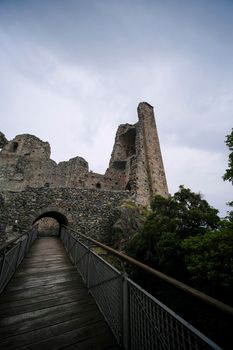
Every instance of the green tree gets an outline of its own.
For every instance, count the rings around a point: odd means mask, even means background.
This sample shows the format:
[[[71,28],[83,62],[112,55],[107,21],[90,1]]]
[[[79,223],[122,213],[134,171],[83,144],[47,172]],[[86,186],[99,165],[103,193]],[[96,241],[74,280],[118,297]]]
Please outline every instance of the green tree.
[[[220,224],[220,220],[218,216],[218,211],[210,206],[199,194],[191,192],[191,190],[180,186],[179,191],[168,198],[164,198],[160,196],[156,196],[151,204],[152,212],[148,217],[141,232],[130,241],[127,247],[127,252],[137,258],[167,273],[183,279],[187,277],[187,270],[184,261],[184,249],[182,245],[183,240],[191,236],[203,235],[207,232],[217,230]]]
[[[185,251],[185,264],[190,274],[191,281],[193,282],[196,287],[203,289],[207,292],[213,294],[221,289],[225,289],[229,287],[233,288],[233,231],[225,224],[221,231],[207,232],[205,234],[187,238],[181,243]]]
[[[232,231],[233,234],[233,210],[231,210],[226,213],[228,213],[226,217],[222,220],[222,227],[225,228],[226,228]],[[232,209],[233,207],[233,201],[227,203]]]
[[[230,181],[233,185],[233,127],[232,130],[230,134],[226,136],[226,140],[225,142],[228,147],[230,151],[230,153],[228,159],[228,169],[225,170],[225,173],[223,177],[224,181]]]

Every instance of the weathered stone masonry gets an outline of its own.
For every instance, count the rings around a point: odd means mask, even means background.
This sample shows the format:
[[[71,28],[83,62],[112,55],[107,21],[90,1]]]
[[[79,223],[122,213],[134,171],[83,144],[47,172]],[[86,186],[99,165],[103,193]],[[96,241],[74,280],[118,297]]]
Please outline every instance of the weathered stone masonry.
[[[48,142],[44,142],[32,135],[25,134],[16,136],[13,140],[8,142],[4,135],[0,132],[0,211],[1,215],[0,224],[1,235],[0,240],[4,240],[7,234],[13,231],[22,232],[30,227],[36,219],[42,216],[52,216],[59,212],[67,219],[67,223],[75,229],[80,229],[86,233],[100,238],[107,234],[114,214],[114,209],[123,199],[131,197],[141,204],[148,205],[155,194],[168,195],[166,180],[152,106],[145,102],[138,105],[138,121],[135,125],[128,124],[120,125],[117,131],[109,166],[104,175],[90,172],[86,161],[80,157],[76,157],[64,162],[57,163],[50,159],[50,146]]]
[[[7,232],[15,231],[19,233],[24,229],[26,230],[32,226],[36,219],[46,216],[54,217],[59,220],[58,213],[64,216],[68,221],[63,224],[68,224],[82,233],[104,239],[107,234],[113,222],[115,213],[114,209],[123,199],[128,198],[128,193],[118,191],[114,192],[82,189],[72,189],[58,188],[54,189],[42,188],[28,188],[20,193],[8,191],[5,195],[4,211],[2,212],[1,221],[5,227]],[[17,224],[14,223],[17,219]]]

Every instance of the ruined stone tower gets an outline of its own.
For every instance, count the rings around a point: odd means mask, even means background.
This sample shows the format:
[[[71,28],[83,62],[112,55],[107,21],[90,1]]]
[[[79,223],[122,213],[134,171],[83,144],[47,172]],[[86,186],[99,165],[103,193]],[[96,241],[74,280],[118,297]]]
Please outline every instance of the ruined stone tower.
[[[138,164],[137,168],[138,170],[137,174],[137,178],[141,180],[137,182],[138,190],[138,198],[144,197],[144,203],[148,203],[148,200],[151,200],[157,193],[167,198],[168,194],[168,191],[164,168],[156,125],[154,116],[153,107],[146,103],[141,103],[138,107],[138,111],[139,123],[138,127],[140,140],[139,141],[140,147],[137,164]],[[144,189],[142,184],[144,180]],[[145,167],[142,166],[145,164]],[[140,169],[144,169],[143,171]]]
[[[159,194],[165,197],[168,197],[168,191],[163,163],[162,158],[157,130],[154,116],[153,107],[145,102],[141,102],[138,107],[138,117],[139,121],[134,125],[126,124],[120,125],[118,129],[109,167],[106,173],[106,175],[122,182],[122,187],[135,193],[137,202],[144,205],[148,205],[156,194]]]

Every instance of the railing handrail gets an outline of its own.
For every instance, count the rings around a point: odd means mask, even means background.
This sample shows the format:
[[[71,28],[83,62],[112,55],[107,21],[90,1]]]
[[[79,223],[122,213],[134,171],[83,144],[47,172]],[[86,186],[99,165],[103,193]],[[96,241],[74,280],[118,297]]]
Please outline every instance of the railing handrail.
[[[225,312],[233,316],[233,307],[230,306],[196,289],[191,287],[180,281],[176,280],[176,279],[165,274],[149,266],[144,264],[137,260],[127,255],[107,246],[104,244],[99,242],[92,238],[78,232],[64,225],[63,225],[66,229],[91,242],[109,252],[113,255],[117,257],[121,260],[129,263],[135,267],[151,275],[151,276],[159,278],[172,285],[180,289],[186,293],[193,296],[198,299],[213,306],[221,311]],[[73,238],[77,240],[77,238],[72,235]]]
[[[31,230],[28,231],[24,233],[22,233],[22,234],[7,242],[1,246],[0,247],[0,253],[4,250],[9,246],[24,236],[30,234],[31,232]]]

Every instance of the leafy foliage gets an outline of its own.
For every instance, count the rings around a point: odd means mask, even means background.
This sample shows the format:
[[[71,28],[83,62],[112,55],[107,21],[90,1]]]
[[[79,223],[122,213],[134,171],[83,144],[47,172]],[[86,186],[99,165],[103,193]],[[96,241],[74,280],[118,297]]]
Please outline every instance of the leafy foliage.
[[[168,198],[164,198],[160,196],[156,196],[151,205],[152,211],[148,216],[140,232],[131,239],[127,246],[127,253],[148,264],[164,272],[182,280],[210,293],[214,294],[215,289],[233,287],[233,279],[232,275],[233,269],[233,212],[230,212],[227,218],[221,221],[218,215],[218,211],[209,205],[207,201],[203,199],[201,195],[193,192],[189,189],[180,186],[179,191]]]
[[[202,236],[189,237],[181,243],[185,250],[185,262],[191,278],[196,285],[209,292],[216,287],[229,287],[233,285],[233,260],[232,256],[233,250],[233,235],[230,229],[225,228],[219,232],[207,232]]]
[[[225,142],[228,147],[230,151],[230,153],[228,159],[228,170],[227,168],[223,177],[224,181],[228,180],[229,181],[233,184],[233,127],[232,130],[230,134],[226,136],[226,140]]]

